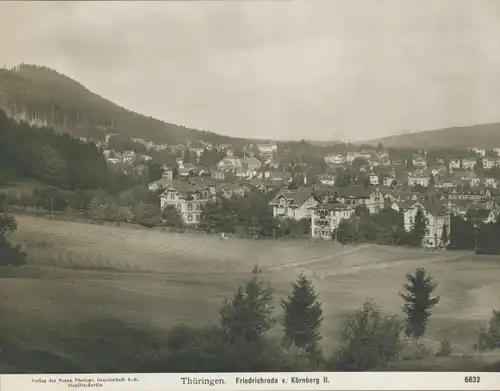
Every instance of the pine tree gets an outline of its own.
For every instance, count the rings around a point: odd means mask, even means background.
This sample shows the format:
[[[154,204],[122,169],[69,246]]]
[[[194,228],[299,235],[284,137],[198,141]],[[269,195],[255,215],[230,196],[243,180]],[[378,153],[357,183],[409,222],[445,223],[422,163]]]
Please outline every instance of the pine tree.
[[[419,267],[414,274],[407,273],[406,276],[408,283],[404,285],[405,293],[399,293],[404,301],[403,310],[406,316],[406,332],[407,336],[412,337],[417,344],[419,339],[424,334],[427,323],[431,315],[430,310],[439,302],[440,296],[431,296],[438,284],[434,281],[431,275],[427,273],[425,269]]]
[[[421,208],[418,208],[417,212],[414,218],[414,220],[410,234],[410,240],[412,246],[421,246],[427,231],[425,217],[423,212]]]
[[[286,300],[282,300],[281,304],[285,312],[283,324],[286,340],[293,343],[300,348],[304,348],[309,351],[316,350],[318,342],[321,338],[320,333],[320,328],[322,320],[322,312],[321,304],[310,280],[302,274],[292,283],[293,291]]]
[[[447,233],[448,228],[446,223],[445,222],[442,229],[441,242],[443,246],[447,246],[447,245],[449,241],[448,236],[448,231]]]
[[[224,301],[220,313],[221,318],[220,323],[222,328],[232,340],[241,338],[248,341],[254,341],[258,340],[260,336],[271,328],[274,324],[274,319],[272,316],[273,304],[272,306],[273,294],[273,288],[270,286],[264,286],[264,282],[257,277],[259,270],[254,268],[252,278],[239,287],[232,299],[228,301]]]

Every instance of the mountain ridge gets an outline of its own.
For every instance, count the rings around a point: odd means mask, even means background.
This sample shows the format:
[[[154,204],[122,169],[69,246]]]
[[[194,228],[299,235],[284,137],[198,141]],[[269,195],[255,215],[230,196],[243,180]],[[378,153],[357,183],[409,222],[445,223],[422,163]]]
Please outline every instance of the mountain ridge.
[[[51,127],[58,131],[68,133],[76,137],[89,137],[97,139],[103,139],[106,133],[117,133],[129,137],[138,137],[147,139],[154,142],[174,144],[203,139],[202,140],[222,143],[232,141],[237,142],[246,139],[227,136],[208,131],[189,128],[184,126],[165,122],[127,109],[93,92],[75,80],[52,69],[44,66],[22,64],[10,69],[0,69],[0,107],[11,117],[17,120],[23,120],[34,125]]]
[[[425,148],[429,149],[438,148],[466,148],[473,147],[490,148],[500,146],[500,122],[492,122],[490,123],[478,124],[463,126],[454,126],[445,128],[408,133],[377,138],[363,142],[364,143],[374,145],[380,143],[385,146],[398,148]]]

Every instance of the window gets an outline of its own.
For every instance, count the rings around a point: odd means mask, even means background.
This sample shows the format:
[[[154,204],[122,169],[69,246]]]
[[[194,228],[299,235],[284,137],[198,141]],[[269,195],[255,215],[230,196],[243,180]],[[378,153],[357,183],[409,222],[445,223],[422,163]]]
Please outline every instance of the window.
[[[188,209],[190,212],[193,208],[193,206],[190,202],[188,205]]]
[[[175,195],[172,191],[170,194],[170,197],[172,200],[175,199]]]
[[[196,221],[200,221],[200,216],[198,213],[196,216]]]
[[[179,203],[178,205],[177,203],[177,207],[180,212],[181,208],[181,204]]]
[[[192,214],[188,214],[188,221],[192,221]]]

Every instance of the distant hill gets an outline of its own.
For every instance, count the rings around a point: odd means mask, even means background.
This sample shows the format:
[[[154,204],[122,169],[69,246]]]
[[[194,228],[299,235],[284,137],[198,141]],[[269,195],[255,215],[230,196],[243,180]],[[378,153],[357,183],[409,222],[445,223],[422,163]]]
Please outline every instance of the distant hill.
[[[457,127],[453,127],[435,130],[401,134],[368,141],[364,143],[376,144],[380,142],[385,146],[389,147],[412,148],[424,148],[428,149],[437,148],[465,148],[474,146],[476,147],[489,148],[500,147],[500,123],[485,124]]]
[[[33,125],[53,127],[56,131],[65,132],[77,137],[92,137],[98,139],[102,139],[106,133],[116,133],[129,137],[139,137],[159,143],[167,143],[174,144],[197,140],[203,140],[215,143],[227,143],[236,142],[242,139],[236,139],[210,132],[187,128],[179,125],[168,123],[130,111],[90,91],[78,82],[47,67],[23,64],[10,69],[0,69],[0,106],[9,116],[18,120],[23,120]]]

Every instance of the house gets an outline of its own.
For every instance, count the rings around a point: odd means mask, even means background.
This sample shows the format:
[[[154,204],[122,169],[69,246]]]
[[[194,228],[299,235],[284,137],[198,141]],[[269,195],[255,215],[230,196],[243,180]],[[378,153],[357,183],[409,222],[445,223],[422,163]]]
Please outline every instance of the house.
[[[260,153],[265,154],[272,154],[276,152],[277,152],[278,147],[276,143],[272,143],[270,144],[261,144],[257,145],[257,148]]]
[[[334,175],[330,175],[326,174],[324,175],[320,175],[318,178],[321,184],[329,186],[335,186],[336,178]]]
[[[224,171],[216,170],[214,171],[213,171],[211,175],[214,179],[221,180],[225,180],[226,178],[226,172]]]
[[[379,185],[379,176],[377,174],[373,173],[369,175],[369,181],[371,185]]]
[[[157,181],[151,182],[148,186],[149,191],[153,191],[154,192],[165,189],[172,185],[172,180],[167,178],[163,178]]]
[[[478,227],[481,223],[486,223],[488,219],[490,216],[491,211],[487,209],[481,208],[476,208],[468,208],[466,213],[465,214],[464,218],[466,221],[470,221],[472,223],[474,227]]]
[[[465,158],[463,159],[462,160],[462,167],[467,170],[474,170],[475,167],[477,163],[477,159],[473,158]]]
[[[382,182],[383,186],[388,187],[393,187],[396,183],[396,178],[393,176],[387,176],[385,177],[384,177]]]
[[[324,159],[327,164],[343,164],[346,160],[345,156],[344,156],[341,154],[330,154],[326,156],[325,155]]]
[[[499,180],[495,178],[485,178],[484,183],[486,187],[488,187],[496,189],[498,188]]]
[[[483,148],[475,147],[471,147],[470,149],[469,147],[469,151],[473,152],[477,155],[482,156],[480,157],[485,157],[486,155],[486,150]]]
[[[262,166],[262,162],[258,160],[259,159],[252,157],[250,157],[243,160],[243,168],[247,169],[248,170],[258,170]]]
[[[426,232],[422,242],[423,247],[440,247],[445,245],[448,243],[442,243],[443,231],[446,230],[446,237],[449,238],[450,236],[451,217],[444,204],[441,202],[435,200],[431,201],[419,201],[414,204],[404,212],[404,227],[407,232],[411,231],[416,216],[419,210],[422,210],[426,223]]]
[[[182,177],[186,177],[190,176],[194,174],[196,170],[196,166],[192,163],[188,163],[190,162],[186,163],[182,163],[184,164],[178,169],[178,175]]]
[[[486,198],[485,193],[479,190],[468,190],[455,188],[450,190],[447,196],[448,200],[457,200],[478,201],[485,200]]]
[[[239,158],[233,155],[231,156],[227,156],[224,158],[218,163],[218,167],[221,169],[230,170],[237,168],[242,168],[243,166],[242,159]]]
[[[167,179],[172,180],[173,178],[173,168],[171,168],[165,165],[163,165],[162,168],[163,171],[162,176],[163,179]]]
[[[496,208],[493,209],[488,212],[490,212],[485,222],[486,223],[497,223],[500,215],[500,209]]]
[[[354,208],[358,206],[365,205],[372,214],[377,213],[384,208],[384,200],[381,191],[375,187],[366,187],[362,185],[351,185],[346,187],[326,188],[315,190],[315,192],[321,199],[323,203],[340,203],[353,206]]]
[[[162,209],[166,208],[168,206],[174,206],[177,210],[184,224],[191,225],[199,224],[202,220],[203,208],[208,201],[213,199],[213,193],[207,186],[201,185],[198,186],[189,184],[176,184],[167,188],[164,191],[160,196],[160,205]]]
[[[406,165],[406,160],[404,159],[391,159],[391,165],[395,167],[405,167]]]
[[[136,153],[133,151],[124,151],[122,155],[122,159],[123,163],[129,164],[133,164],[137,157]]]
[[[461,168],[461,159],[457,158],[453,158],[449,160],[449,162],[448,166],[450,170],[454,169],[458,169]]]
[[[273,217],[286,219],[301,220],[305,218],[310,218],[311,214],[310,208],[313,207],[319,203],[315,196],[312,193],[311,189],[302,189],[298,190],[287,190],[279,192],[268,205],[273,206]]]
[[[460,181],[465,184],[471,187],[475,187],[480,185],[481,180],[477,174],[475,172],[466,170],[456,170],[455,172],[454,170],[451,176],[456,180]]]
[[[419,154],[413,154],[412,159],[413,166],[416,167],[424,168],[427,166],[427,162],[425,157]]]
[[[482,161],[483,167],[485,170],[489,170],[495,167],[496,167],[497,163],[496,164],[496,159],[490,158],[483,158]]]
[[[349,220],[355,212],[355,207],[340,203],[325,204],[319,203],[311,208],[311,223],[310,234],[312,238],[317,238],[330,240],[335,238],[335,232],[340,223],[343,219]]]
[[[219,186],[219,192],[222,197],[228,199],[232,198],[233,196],[243,198],[250,190],[251,189],[247,187],[237,183],[224,183]]]
[[[456,181],[452,178],[448,178],[443,178],[439,180],[435,183],[435,188],[438,189],[450,189],[456,187],[457,185]]]
[[[426,174],[417,173],[413,173],[409,175],[408,180],[408,186],[413,187],[419,185],[423,187],[428,187],[430,182],[430,176],[424,175]]]

